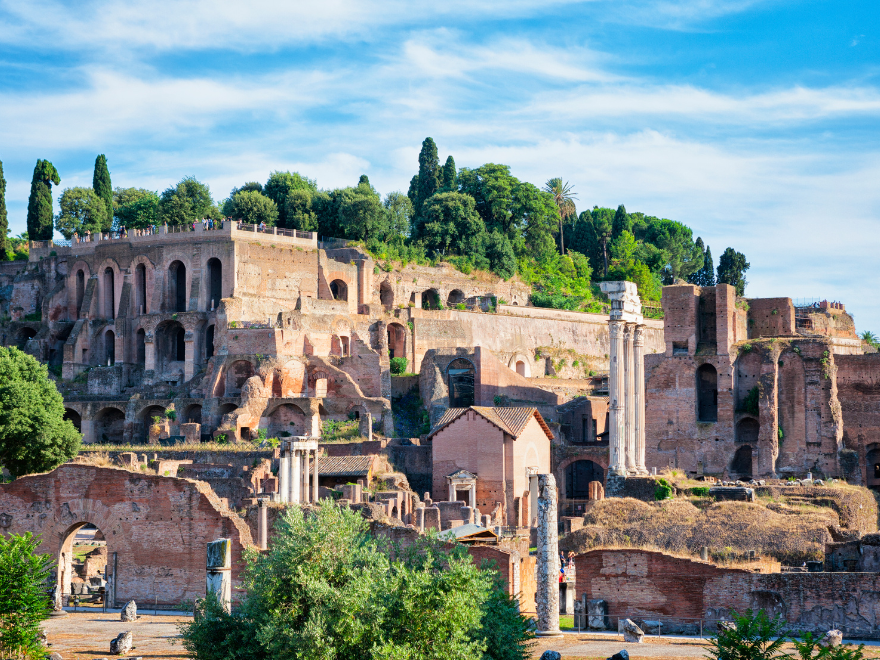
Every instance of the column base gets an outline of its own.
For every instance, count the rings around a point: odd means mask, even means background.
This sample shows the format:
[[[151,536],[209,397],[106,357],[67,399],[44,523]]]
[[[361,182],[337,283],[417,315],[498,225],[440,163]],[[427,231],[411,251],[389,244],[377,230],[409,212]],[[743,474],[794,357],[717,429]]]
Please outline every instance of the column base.
[[[611,467],[608,471],[608,477],[620,477],[624,478],[628,476],[628,472],[627,472],[626,468],[619,468]]]
[[[560,638],[564,637],[564,633],[559,630],[551,631],[543,631],[539,630],[535,632],[536,637],[547,638]]]

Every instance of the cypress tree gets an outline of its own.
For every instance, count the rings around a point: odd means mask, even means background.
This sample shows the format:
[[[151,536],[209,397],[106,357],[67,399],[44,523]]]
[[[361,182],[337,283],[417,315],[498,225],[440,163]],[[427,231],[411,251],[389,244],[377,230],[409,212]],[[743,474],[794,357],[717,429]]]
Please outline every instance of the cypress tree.
[[[704,262],[704,265],[700,272],[702,273],[702,286],[713,286],[716,284],[715,279],[715,274],[711,250],[707,245]]]
[[[457,175],[455,162],[451,154],[447,159],[441,171],[441,189],[444,191],[454,191],[456,188],[456,181]]]
[[[418,173],[412,177],[410,182],[408,190],[407,195],[414,207],[418,197]]]
[[[0,260],[6,260],[7,243],[8,223],[7,210],[5,200],[6,180],[4,179],[2,161],[0,161]]]
[[[51,184],[60,185],[60,177],[54,165],[49,161],[39,159],[36,164],[32,180],[31,188],[28,205],[27,220],[27,228],[29,240],[51,240],[53,233],[53,207],[51,191]]]
[[[436,145],[431,137],[427,137],[423,142],[419,157],[419,165],[417,198],[414,204],[414,211],[417,216],[421,216],[423,203],[439,190],[439,164],[438,153]]]
[[[112,228],[113,220],[113,195],[109,170],[108,169],[106,156],[103,153],[96,158],[93,177],[93,191],[104,201],[106,209],[106,218],[101,224],[101,230],[106,232]]]
[[[702,277],[703,273],[703,266],[692,273],[687,278],[687,282],[699,286],[703,286],[703,281]],[[695,246],[699,249],[705,265],[705,246],[701,237],[698,237],[695,242]]]
[[[612,240],[617,239],[624,230],[627,231],[632,232],[632,221],[623,204],[620,204],[615,213],[612,225]]]

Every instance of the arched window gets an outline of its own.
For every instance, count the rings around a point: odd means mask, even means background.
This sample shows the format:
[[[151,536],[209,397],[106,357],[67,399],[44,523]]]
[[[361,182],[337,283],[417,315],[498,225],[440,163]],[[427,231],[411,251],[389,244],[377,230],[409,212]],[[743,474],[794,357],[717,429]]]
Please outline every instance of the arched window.
[[[219,305],[222,295],[222,265],[219,259],[212,258],[207,261],[208,271],[209,291],[208,310],[215,310]]]
[[[85,282],[85,275],[83,270],[79,270],[76,275],[76,318],[79,319],[81,315],[82,305],[84,296]]]
[[[206,358],[211,358],[214,354],[214,348],[215,326],[213,325],[209,325],[206,331]]]
[[[596,481],[604,484],[604,469],[598,464],[589,460],[579,460],[573,462],[567,466],[565,471],[566,487],[566,497],[570,499],[589,499],[589,486],[590,482]]]
[[[522,360],[518,360],[516,363],[516,373],[521,376],[526,377],[526,363]]]
[[[136,334],[136,361],[138,365],[145,366],[145,329],[139,329]]]
[[[430,289],[422,292],[422,308],[426,310],[436,310],[440,308],[440,300],[438,291],[435,289]]]
[[[347,285],[342,279],[335,279],[330,284],[330,289],[334,300],[347,301],[348,297]]]
[[[184,420],[188,423],[197,423],[201,424],[202,420],[202,405],[194,404],[188,407],[184,416]]]
[[[111,319],[115,318],[115,299],[114,272],[111,267],[107,267],[104,271],[102,285],[102,295],[104,306],[104,318]]]
[[[758,442],[759,432],[760,427],[758,421],[752,418],[744,418],[737,423],[735,436],[736,442],[746,444],[754,444]]]
[[[79,413],[69,408],[66,408],[63,419],[68,420],[72,422],[77,431],[81,431],[81,417]]]
[[[731,466],[731,472],[742,477],[752,477],[752,471],[753,451],[751,446],[747,445],[739,448],[735,454]]]
[[[380,303],[388,310],[392,309],[394,302],[394,294],[391,286],[386,280],[380,284]]]
[[[95,431],[96,441],[100,443],[111,444],[120,444],[122,441],[125,422],[125,414],[116,408],[105,408],[100,411],[95,419]]]
[[[449,294],[447,301],[447,305],[451,306],[466,302],[464,294],[461,290],[457,289],[453,289]]]
[[[176,361],[185,361],[185,332],[184,328],[180,327],[175,330],[174,339],[174,352]]]
[[[171,312],[186,312],[186,267],[181,261],[173,261],[169,268],[169,302],[168,306]]]
[[[474,391],[475,385],[475,370],[473,364],[465,359],[460,358],[451,362],[447,370],[447,376],[449,395],[449,408],[464,408],[474,405],[475,399]]]
[[[148,313],[147,312],[146,279],[146,268],[144,264],[138,264],[135,270],[136,306],[136,314],[139,315]]]
[[[704,364],[697,371],[698,422],[716,422],[718,414],[717,370],[710,364]]]
[[[115,334],[109,330],[104,334],[105,364],[112,367],[115,363]]]

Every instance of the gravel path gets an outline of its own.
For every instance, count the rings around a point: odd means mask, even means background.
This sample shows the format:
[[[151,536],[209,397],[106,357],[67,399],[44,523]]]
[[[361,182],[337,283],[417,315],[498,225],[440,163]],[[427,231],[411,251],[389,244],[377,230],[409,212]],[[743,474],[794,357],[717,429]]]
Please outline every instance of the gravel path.
[[[134,648],[129,657],[140,657],[146,659],[183,659],[187,657],[181,644],[172,644],[178,637],[177,625],[184,621],[192,621],[191,617],[182,616],[142,615],[134,622],[121,622],[119,613],[84,613],[80,612],[61,617],[53,617],[43,622],[42,627],[46,631],[51,651],[60,653],[64,660],[89,660],[114,657],[109,655],[110,641],[120,633],[129,630],[133,631]]]

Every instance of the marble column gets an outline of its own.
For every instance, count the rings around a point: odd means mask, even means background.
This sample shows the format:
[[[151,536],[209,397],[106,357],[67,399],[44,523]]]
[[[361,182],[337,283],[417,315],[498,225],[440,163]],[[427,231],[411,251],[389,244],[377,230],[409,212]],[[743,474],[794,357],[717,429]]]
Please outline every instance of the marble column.
[[[290,457],[288,449],[283,444],[279,462],[279,500],[284,503],[288,502],[290,488],[289,484],[290,470]]]
[[[264,498],[260,498],[258,501],[258,543],[261,550],[267,549],[267,530],[268,526],[267,509],[268,501]]]
[[[627,474],[636,474],[635,449],[635,396],[634,392],[635,386],[633,365],[634,361],[634,341],[635,323],[626,323],[624,334],[625,353],[624,368],[624,396],[625,440],[624,445],[625,463]]]
[[[301,454],[299,450],[294,450],[291,457],[292,465],[291,502],[298,503],[300,502],[302,489],[301,484]]]
[[[313,471],[313,485],[312,502],[316,504],[319,502],[319,452],[317,449],[314,453]]]
[[[537,588],[536,595],[537,623],[537,636],[562,636],[559,627],[559,577],[560,573],[557,518],[557,491],[555,477],[551,474],[542,474],[537,476],[539,492],[538,499],[537,564],[536,568]]]
[[[624,330],[625,322],[616,320],[609,320],[610,347],[609,400],[609,442],[610,456],[609,475],[626,476],[625,454],[624,393]]]
[[[227,612],[231,612],[231,539],[218,539],[207,544],[206,581],[206,591],[214,593],[220,603]]]
[[[634,363],[633,367],[635,387],[634,394],[635,420],[635,462],[637,474],[644,475],[649,474],[645,465],[645,383],[644,360],[644,345],[646,325],[636,325],[634,340]]]

